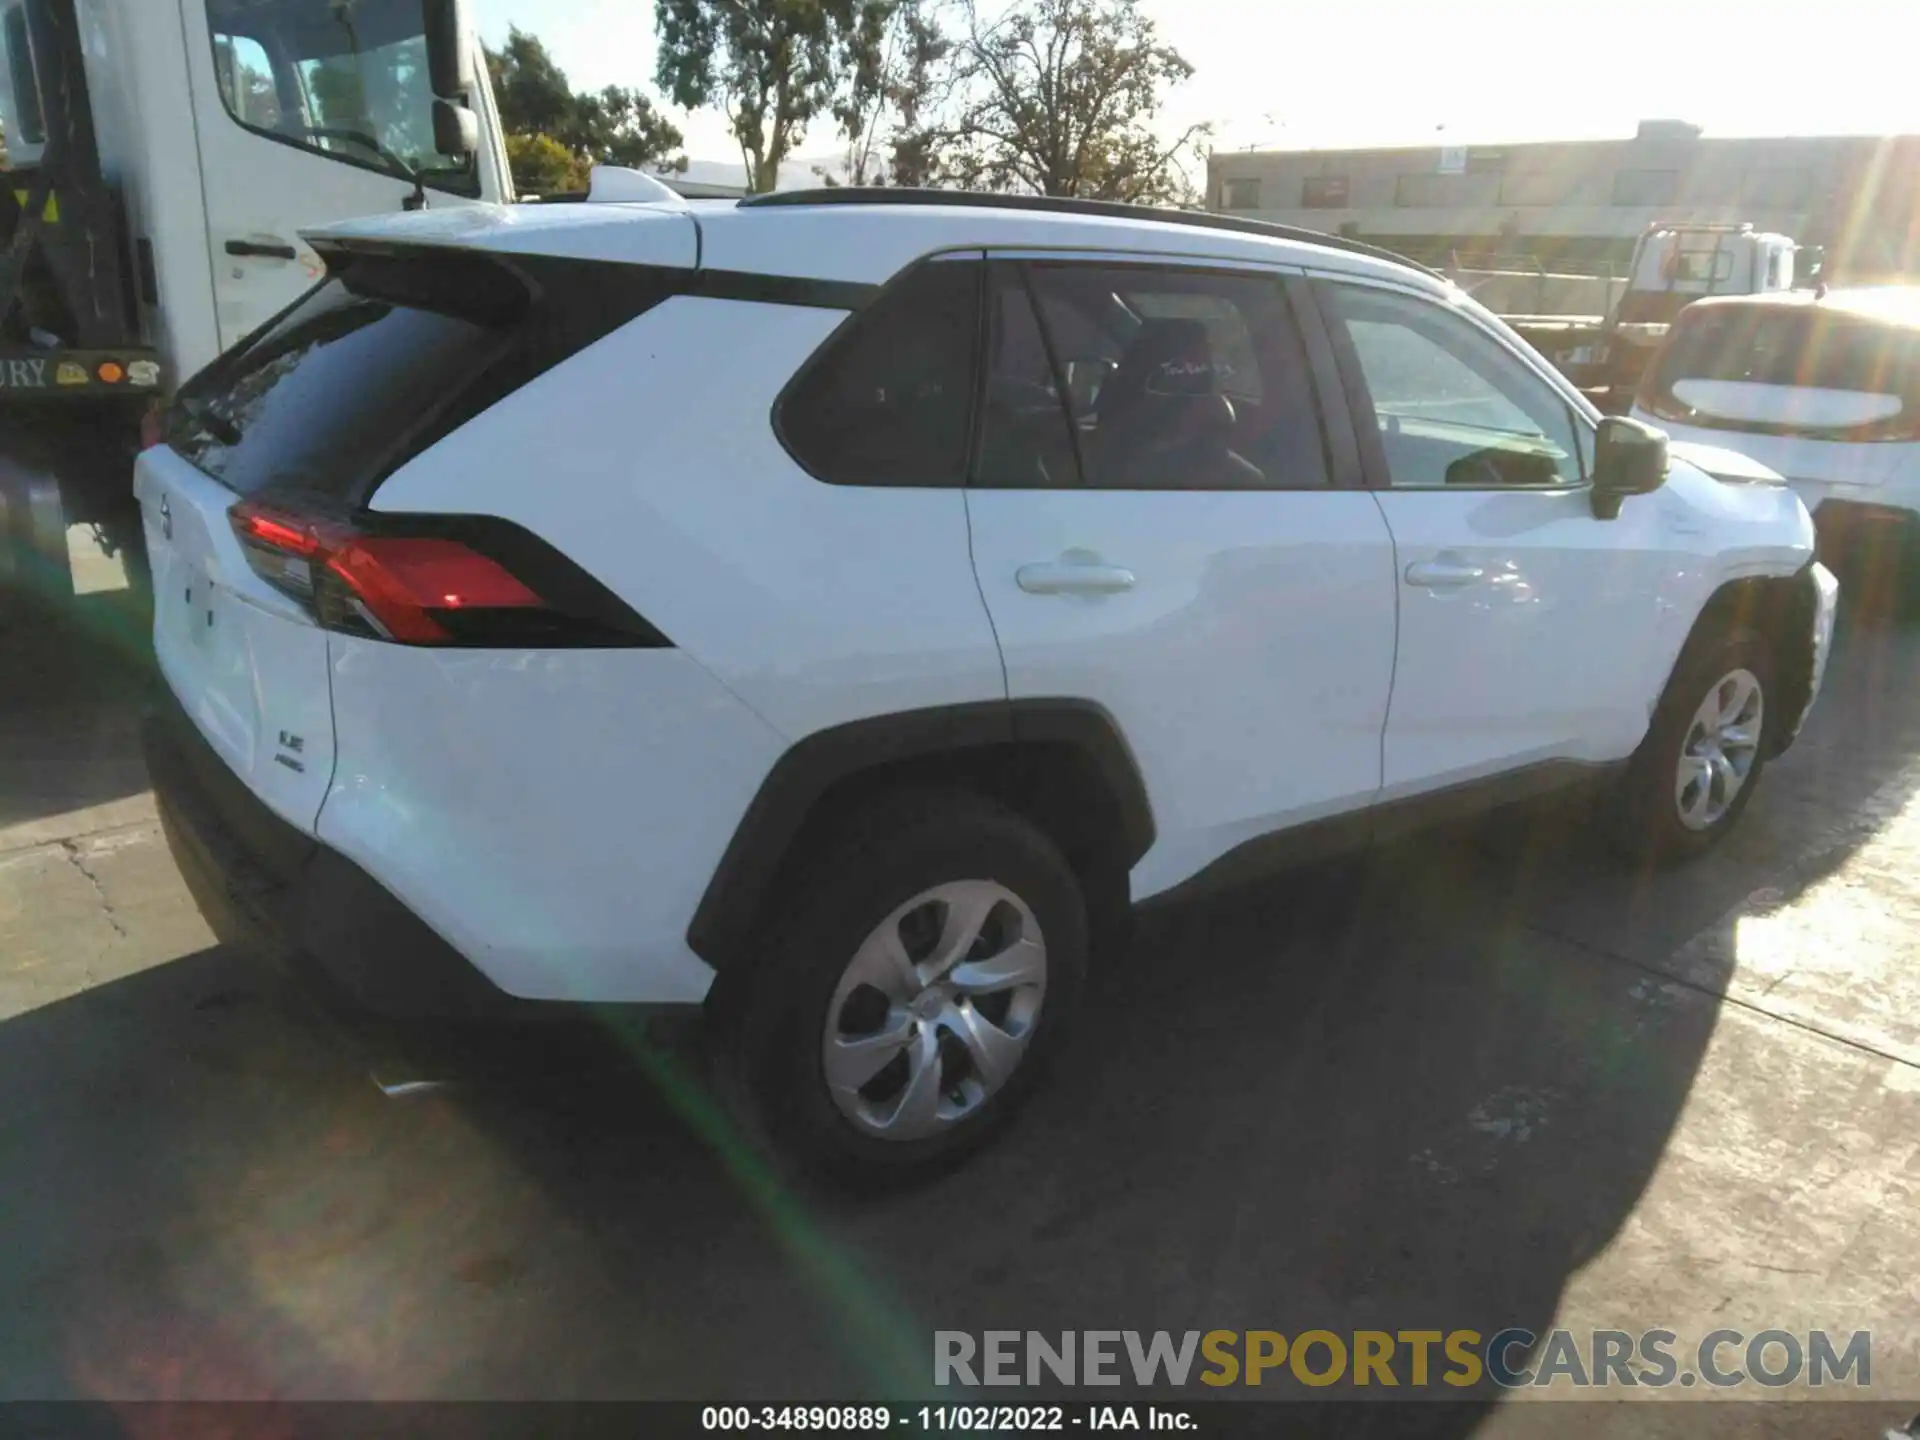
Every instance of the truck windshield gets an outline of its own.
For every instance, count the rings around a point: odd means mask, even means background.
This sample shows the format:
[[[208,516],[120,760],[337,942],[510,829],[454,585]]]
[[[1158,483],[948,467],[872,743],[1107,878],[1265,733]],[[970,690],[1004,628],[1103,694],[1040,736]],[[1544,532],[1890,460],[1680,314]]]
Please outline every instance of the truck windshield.
[[[388,156],[397,158],[435,188],[477,196],[479,180],[471,157],[441,157],[434,148],[432,100],[421,0],[209,0],[207,11],[217,75],[225,105],[236,121],[257,132],[366,168],[392,169]]]
[[[25,6],[17,1],[0,9],[0,43],[5,52],[0,64],[0,124],[4,124],[4,144],[0,146],[0,164],[12,169],[36,161],[45,143],[45,128]]]

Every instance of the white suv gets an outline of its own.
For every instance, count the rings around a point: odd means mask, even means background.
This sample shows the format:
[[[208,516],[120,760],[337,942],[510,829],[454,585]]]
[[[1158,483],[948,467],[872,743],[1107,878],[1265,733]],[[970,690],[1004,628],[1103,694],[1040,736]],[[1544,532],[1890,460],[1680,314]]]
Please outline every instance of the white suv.
[[[1701,300],[1685,310],[1647,373],[1633,413],[1666,428],[1677,438],[1728,447],[1786,477],[1813,512],[1823,550],[1843,559],[1865,587],[1911,603],[1920,597],[1920,286],[1892,286]]]
[[[510,1001],[706,1006],[777,1135],[826,1168],[867,1176],[920,1172],[976,1144],[1029,1088],[1134,902],[1179,894],[1431,817],[1592,779],[1612,782],[1621,834],[1656,858],[1698,852],[1734,823],[1764,764],[1792,741],[1819,687],[1836,596],[1800,501],[1779,483],[1726,484],[1667,454],[1665,436],[1594,409],[1488,314],[1431,274],[1358,244],[1234,220],[1057,202],[841,189],[711,207],[587,204],[377,218],[312,235],[330,278],[190,384],[137,472],[156,584],[155,646],[175,703],[150,726],[150,765],[182,867],[221,934],[271,938],[386,1011],[494,1012]]]

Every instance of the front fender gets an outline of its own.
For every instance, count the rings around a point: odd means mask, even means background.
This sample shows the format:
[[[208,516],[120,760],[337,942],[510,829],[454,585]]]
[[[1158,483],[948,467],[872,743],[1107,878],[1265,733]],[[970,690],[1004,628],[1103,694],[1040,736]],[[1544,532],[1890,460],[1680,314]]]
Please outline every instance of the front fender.
[[[1795,723],[1779,732],[1782,750],[1796,732],[1812,695],[1818,590],[1806,577],[1814,561],[1814,525],[1802,501],[1775,473],[1743,457],[1692,446],[1674,446],[1669,478],[1658,495],[1671,562],[1665,585],[1671,621],[1649,661],[1649,719],[1693,647],[1731,627],[1753,629],[1773,640],[1779,659],[1784,704]],[[1716,466],[1711,474],[1700,462]]]

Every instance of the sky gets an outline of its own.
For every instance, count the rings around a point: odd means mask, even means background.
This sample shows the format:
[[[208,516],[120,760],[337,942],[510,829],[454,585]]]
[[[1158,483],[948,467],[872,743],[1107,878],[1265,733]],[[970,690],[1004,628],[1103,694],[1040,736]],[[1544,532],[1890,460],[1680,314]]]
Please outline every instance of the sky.
[[[1578,5],[1549,0],[1144,0],[1141,6],[1197,71],[1193,80],[1168,96],[1161,129],[1211,122],[1217,149],[1492,143],[1631,135],[1640,119],[1681,119],[1703,126],[1709,135],[1920,133],[1920,89],[1913,66],[1920,39],[1920,5],[1911,0],[1833,0],[1787,5],[1774,0],[1598,0]],[[655,47],[651,0],[473,0],[482,35],[496,45],[512,23],[541,37],[577,89],[619,84],[653,90]],[[721,115],[675,115],[694,160],[737,160],[739,152]],[[829,156],[840,147],[823,121],[798,149],[806,157]]]

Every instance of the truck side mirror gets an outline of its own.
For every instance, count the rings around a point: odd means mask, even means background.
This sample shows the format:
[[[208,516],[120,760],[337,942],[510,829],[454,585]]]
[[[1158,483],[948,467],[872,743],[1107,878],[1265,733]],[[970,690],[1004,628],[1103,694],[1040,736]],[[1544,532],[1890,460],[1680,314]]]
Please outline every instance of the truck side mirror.
[[[430,82],[435,95],[452,100],[465,100],[478,86],[478,77],[475,66],[476,41],[468,0],[421,0]]]
[[[1592,509],[1596,518],[1610,520],[1617,517],[1626,497],[1651,493],[1663,486],[1669,470],[1668,438],[1665,432],[1627,417],[1611,416],[1603,418],[1597,427],[1592,492]]]
[[[466,158],[474,155],[479,149],[480,128],[477,115],[465,105],[436,97],[431,108],[435,150],[441,156]]]

